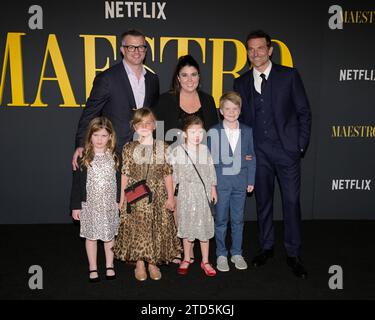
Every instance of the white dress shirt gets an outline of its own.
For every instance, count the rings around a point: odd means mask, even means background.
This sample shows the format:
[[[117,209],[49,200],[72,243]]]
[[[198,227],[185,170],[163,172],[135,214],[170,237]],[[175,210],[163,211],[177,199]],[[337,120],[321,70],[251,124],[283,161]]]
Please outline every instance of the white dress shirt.
[[[126,62],[123,59],[124,66],[128,76],[132,89],[136,105],[132,107],[135,109],[138,109],[143,107],[145,96],[145,79],[144,75],[147,74],[143,66],[142,69],[142,74],[140,79],[138,80],[137,76],[136,75]]]
[[[272,67],[272,63],[271,60],[269,64],[267,67],[264,72],[260,72],[253,68],[254,86],[256,91],[260,94],[261,94],[261,87],[262,79],[260,76],[262,73],[265,74],[266,78],[267,81]]]
[[[231,148],[233,152],[234,152],[239,139],[240,130],[239,127],[239,123],[237,120],[236,127],[237,128],[232,129],[226,126],[224,121],[223,120],[223,124],[225,131],[227,137]]]

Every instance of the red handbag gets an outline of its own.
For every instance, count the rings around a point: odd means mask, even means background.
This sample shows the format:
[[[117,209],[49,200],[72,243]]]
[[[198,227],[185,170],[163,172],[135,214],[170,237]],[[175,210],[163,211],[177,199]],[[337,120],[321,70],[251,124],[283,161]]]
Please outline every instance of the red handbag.
[[[147,185],[145,180],[140,180],[125,189],[125,192],[127,204],[127,213],[131,213],[131,204],[135,203],[144,198],[148,197],[149,199],[148,203],[152,203],[152,193],[150,189]]]
[[[148,197],[149,199],[148,203],[152,203],[152,192],[146,183],[149,169],[149,163],[147,167],[146,178],[135,183],[129,186],[125,189],[125,193],[127,204],[127,213],[131,214],[131,204],[135,203],[139,201],[144,198]]]

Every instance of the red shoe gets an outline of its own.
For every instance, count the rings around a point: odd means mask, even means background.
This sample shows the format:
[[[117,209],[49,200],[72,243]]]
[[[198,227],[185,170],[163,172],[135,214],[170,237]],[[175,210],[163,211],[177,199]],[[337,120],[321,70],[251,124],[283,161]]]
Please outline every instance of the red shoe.
[[[191,262],[189,261],[184,260],[180,263],[180,267],[178,267],[177,272],[178,274],[182,275],[186,275],[188,273],[188,269]],[[184,264],[182,263],[186,263],[188,264],[186,268],[181,268],[181,264]]]
[[[206,276],[207,276],[211,277],[216,276],[216,271],[213,267],[209,262],[205,263],[202,261],[200,266],[203,271],[205,272]],[[207,269],[206,266],[206,265],[210,265],[212,268],[211,270]]]

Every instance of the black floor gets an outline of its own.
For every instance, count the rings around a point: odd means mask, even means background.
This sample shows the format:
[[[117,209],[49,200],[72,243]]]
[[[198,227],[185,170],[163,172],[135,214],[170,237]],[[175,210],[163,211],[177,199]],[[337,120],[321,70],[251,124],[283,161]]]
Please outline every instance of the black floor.
[[[285,255],[282,243],[282,222],[276,222],[276,238],[275,257],[259,270],[250,266],[250,260],[257,251],[256,222],[246,222],[244,233],[244,255],[249,263],[249,269],[241,272],[232,267],[228,273],[219,273],[215,278],[207,278],[199,267],[199,245],[195,247],[196,262],[191,267],[186,277],[177,274],[175,265],[161,267],[163,277],[161,281],[153,281],[137,282],[134,277],[134,266],[120,262],[115,263],[118,279],[113,281],[102,279],[101,283],[92,284],[87,282],[87,264],[83,239],[78,238],[79,226],[73,225],[0,225],[1,242],[0,247],[0,299],[65,299],[82,299],[169,300],[180,299],[189,300],[212,299],[216,300],[293,299],[323,300],[330,299],[375,299],[375,243],[374,239],[375,221],[305,221],[302,226],[303,242],[303,259],[310,275],[307,280],[301,280],[294,277],[285,263]],[[328,285],[329,279],[332,275],[328,272],[331,265],[340,265],[343,270],[343,290],[331,290]],[[43,270],[43,290],[31,290],[28,285],[31,275],[28,271],[31,265],[40,265]],[[99,268],[103,276],[104,263],[103,246],[99,245]],[[214,242],[211,242],[211,261],[215,263],[214,250]]]

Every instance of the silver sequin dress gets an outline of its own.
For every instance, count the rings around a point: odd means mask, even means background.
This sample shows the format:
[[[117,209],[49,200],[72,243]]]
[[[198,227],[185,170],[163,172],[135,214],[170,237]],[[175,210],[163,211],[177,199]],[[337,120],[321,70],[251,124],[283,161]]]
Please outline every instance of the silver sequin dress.
[[[182,238],[186,238],[190,241],[197,239],[201,241],[206,241],[214,236],[214,220],[211,213],[202,183],[190,160],[187,156],[182,146],[177,146],[171,152],[171,162],[173,165],[173,176],[174,182],[179,184],[179,188],[177,200],[177,210],[176,214],[177,218],[178,233],[178,237]],[[184,146],[200,174],[205,184],[209,199],[211,199],[211,186],[216,184],[216,174],[212,158],[207,147],[201,143],[197,151],[192,150]]]
[[[110,153],[107,152],[103,154],[96,154],[91,164],[87,169],[87,181],[86,185],[87,197],[86,202],[82,202],[82,209],[80,217],[80,236],[90,240],[101,240],[106,242],[114,239],[117,234],[119,225],[119,218],[118,205],[116,201],[116,194],[117,190],[116,183],[116,172],[114,168],[114,161]]]

